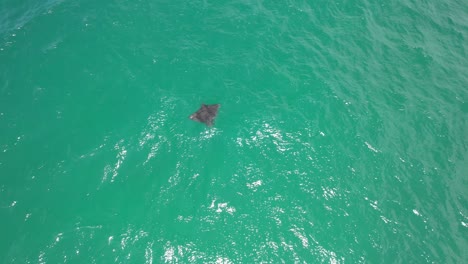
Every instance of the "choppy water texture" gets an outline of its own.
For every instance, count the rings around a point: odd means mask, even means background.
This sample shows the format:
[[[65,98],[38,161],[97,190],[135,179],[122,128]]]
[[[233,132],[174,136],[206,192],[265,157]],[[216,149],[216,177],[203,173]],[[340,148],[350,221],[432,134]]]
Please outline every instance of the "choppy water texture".
[[[4,0],[0,9],[0,263],[466,263],[468,259],[467,137],[468,97],[468,5],[462,0],[422,1],[259,1],[255,0],[221,1],[177,1]],[[208,128],[187,118],[203,103],[222,105],[214,127]]]

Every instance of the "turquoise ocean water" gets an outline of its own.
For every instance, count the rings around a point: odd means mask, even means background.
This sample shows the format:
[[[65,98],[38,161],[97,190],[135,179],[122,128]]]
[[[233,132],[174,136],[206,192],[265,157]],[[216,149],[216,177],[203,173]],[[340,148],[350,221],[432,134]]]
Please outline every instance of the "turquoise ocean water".
[[[0,6],[0,263],[468,263],[468,121],[468,4],[462,0],[345,1],[169,0],[112,1],[69,0],[3,0]],[[221,103],[215,125],[210,128],[187,118],[203,103]]]

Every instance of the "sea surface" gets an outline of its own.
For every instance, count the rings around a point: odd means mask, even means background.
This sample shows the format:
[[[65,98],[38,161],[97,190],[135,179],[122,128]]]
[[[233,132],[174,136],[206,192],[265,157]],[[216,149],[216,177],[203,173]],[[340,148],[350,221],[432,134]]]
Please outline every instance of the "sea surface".
[[[468,263],[468,3],[462,0],[362,0],[269,1],[253,0],[2,0],[0,4],[0,263],[406,263]],[[208,127],[187,118],[203,104],[221,104],[214,126]]]

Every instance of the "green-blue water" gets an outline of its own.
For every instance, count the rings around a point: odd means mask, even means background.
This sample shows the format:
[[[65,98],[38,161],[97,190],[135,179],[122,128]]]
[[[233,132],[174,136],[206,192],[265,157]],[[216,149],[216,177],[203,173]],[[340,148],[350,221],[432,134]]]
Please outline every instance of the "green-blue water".
[[[0,263],[468,263],[468,121],[468,4],[460,0],[423,1],[419,0],[389,1],[262,1],[256,0],[180,1],[3,0],[0,6]],[[221,103],[215,125],[210,128],[187,118],[203,103]]]

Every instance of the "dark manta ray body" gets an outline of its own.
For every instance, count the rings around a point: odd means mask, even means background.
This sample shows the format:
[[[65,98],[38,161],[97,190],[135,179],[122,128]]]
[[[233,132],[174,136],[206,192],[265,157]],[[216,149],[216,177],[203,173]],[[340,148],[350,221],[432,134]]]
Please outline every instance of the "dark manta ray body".
[[[220,104],[207,105],[203,104],[202,104],[199,110],[194,113],[190,116],[190,119],[199,122],[204,123],[208,126],[212,126],[215,118],[217,114]]]

